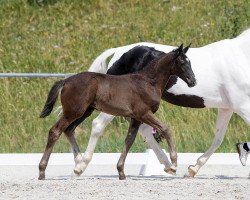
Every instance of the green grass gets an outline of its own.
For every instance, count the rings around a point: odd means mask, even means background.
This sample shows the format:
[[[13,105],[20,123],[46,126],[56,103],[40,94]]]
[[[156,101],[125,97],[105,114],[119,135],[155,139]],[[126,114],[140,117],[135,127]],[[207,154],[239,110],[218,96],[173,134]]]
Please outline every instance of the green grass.
[[[227,1],[207,0],[202,1],[192,0],[183,1],[177,0],[147,0],[143,1],[135,0],[118,1],[114,0],[87,0],[83,1],[71,0],[43,0],[44,7],[34,4],[35,0],[0,0],[0,72],[20,72],[75,73],[87,70],[91,63],[100,53],[109,48],[141,41],[148,41],[172,45],[187,44],[191,42],[194,47],[202,46],[226,38],[233,38],[249,26],[249,16],[250,4],[249,0]],[[42,152],[45,146],[48,131],[56,120],[56,113],[43,120],[38,117],[46,99],[48,91],[56,79],[52,78],[0,78],[0,152]],[[216,110],[210,109],[189,109],[170,105],[163,102],[157,114],[173,130],[175,144],[178,152],[203,152],[210,146],[213,136],[213,131],[216,114]],[[107,128],[97,145],[97,152],[121,152],[128,124],[123,118],[116,118]],[[234,144],[238,141],[250,140],[249,134],[250,128],[237,116],[233,115],[223,143],[217,152],[235,152]],[[96,112],[80,126],[78,140],[82,152],[86,147],[91,127],[91,121],[99,113]],[[54,152],[69,152],[69,145],[63,135],[55,146]],[[132,152],[143,152],[147,146],[141,137],[137,137],[135,144],[132,148]]]

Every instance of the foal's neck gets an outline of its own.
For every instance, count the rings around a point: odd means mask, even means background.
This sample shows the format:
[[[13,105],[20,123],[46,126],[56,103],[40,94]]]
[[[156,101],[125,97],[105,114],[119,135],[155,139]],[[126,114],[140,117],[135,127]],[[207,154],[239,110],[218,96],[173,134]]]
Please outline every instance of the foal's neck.
[[[162,93],[164,89],[170,76],[171,76],[171,67],[172,67],[174,63],[174,59],[173,58],[174,54],[171,52],[167,54],[165,54],[158,59],[155,60],[145,68],[144,69],[142,73],[146,75],[150,80],[151,78],[151,84],[153,84],[161,90]]]

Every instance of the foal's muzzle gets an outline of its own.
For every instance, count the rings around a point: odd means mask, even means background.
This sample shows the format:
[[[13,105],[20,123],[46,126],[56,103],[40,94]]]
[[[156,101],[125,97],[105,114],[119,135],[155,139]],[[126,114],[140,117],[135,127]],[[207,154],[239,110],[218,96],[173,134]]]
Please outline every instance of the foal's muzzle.
[[[187,76],[186,78],[186,82],[189,87],[193,87],[197,84],[196,81],[195,77],[193,76]]]

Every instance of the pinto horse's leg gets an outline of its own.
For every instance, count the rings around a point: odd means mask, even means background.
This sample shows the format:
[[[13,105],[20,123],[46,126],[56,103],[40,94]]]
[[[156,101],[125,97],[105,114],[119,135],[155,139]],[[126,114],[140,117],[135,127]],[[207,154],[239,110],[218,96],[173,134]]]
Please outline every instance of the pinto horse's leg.
[[[164,164],[166,169],[169,167],[169,163],[167,155],[163,152],[161,147],[159,143],[157,142],[156,141],[152,133],[152,127],[146,124],[142,124],[140,127],[138,132],[145,138],[148,145],[152,148],[158,159],[159,160],[160,164]]]
[[[120,180],[124,180],[126,177],[124,173],[124,166],[125,160],[129,150],[134,142],[135,139],[141,122],[140,122],[136,120],[131,118],[130,124],[129,126],[128,133],[125,140],[125,147],[124,147],[118,162],[117,165],[117,169],[119,174],[119,178]]]
[[[194,177],[202,166],[206,163],[209,158],[218,148],[221,144],[224,138],[225,133],[230,119],[233,113],[234,112],[230,109],[218,109],[217,121],[216,122],[215,136],[213,140],[212,144],[208,150],[201,156],[197,159],[197,162],[195,166],[190,165],[188,169],[189,175],[187,176],[191,177]]]
[[[102,135],[105,128],[109,123],[113,120],[114,116],[102,112],[102,113],[99,114],[98,117],[93,120],[92,125],[92,129],[88,145],[82,159],[82,161],[76,164],[74,171],[75,174],[79,175],[84,172],[87,167],[93,156],[94,151],[99,137]]]
[[[240,115],[249,126],[250,124],[250,102],[245,102],[247,103],[242,103],[241,105],[241,109],[237,111],[236,111],[238,115]],[[249,179],[250,177],[250,172],[249,174]]]
[[[151,112],[146,113],[148,114],[143,115],[143,117],[139,120],[147,124],[160,131],[164,138],[167,140],[169,152],[171,159],[173,162],[174,166],[172,165],[167,158],[166,163],[164,171],[171,174],[175,174],[176,173],[177,159],[177,153],[176,153],[172,139],[172,135],[168,128],[168,127],[158,120],[158,118]]]
[[[55,125],[51,128],[49,132],[47,144],[42,158],[39,164],[39,178],[37,179],[41,180],[45,179],[45,170],[47,166],[49,158],[53,149],[53,147],[55,143],[58,139],[64,130],[69,126],[70,122],[63,117],[61,117]]]

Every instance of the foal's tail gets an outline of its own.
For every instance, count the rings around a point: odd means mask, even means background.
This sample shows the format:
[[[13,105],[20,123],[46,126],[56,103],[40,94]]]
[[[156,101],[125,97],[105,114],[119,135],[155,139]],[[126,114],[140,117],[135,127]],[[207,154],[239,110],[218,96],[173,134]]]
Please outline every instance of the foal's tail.
[[[40,115],[40,118],[44,118],[50,114],[57,99],[60,89],[63,87],[65,80],[62,80],[55,82],[50,91],[47,98],[46,102],[42,111]]]
[[[106,62],[108,58],[116,52],[117,48],[110,48],[112,49],[108,49],[98,56],[93,62],[88,70],[88,71],[92,72],[105,73],[107,72],[107,64]]]

